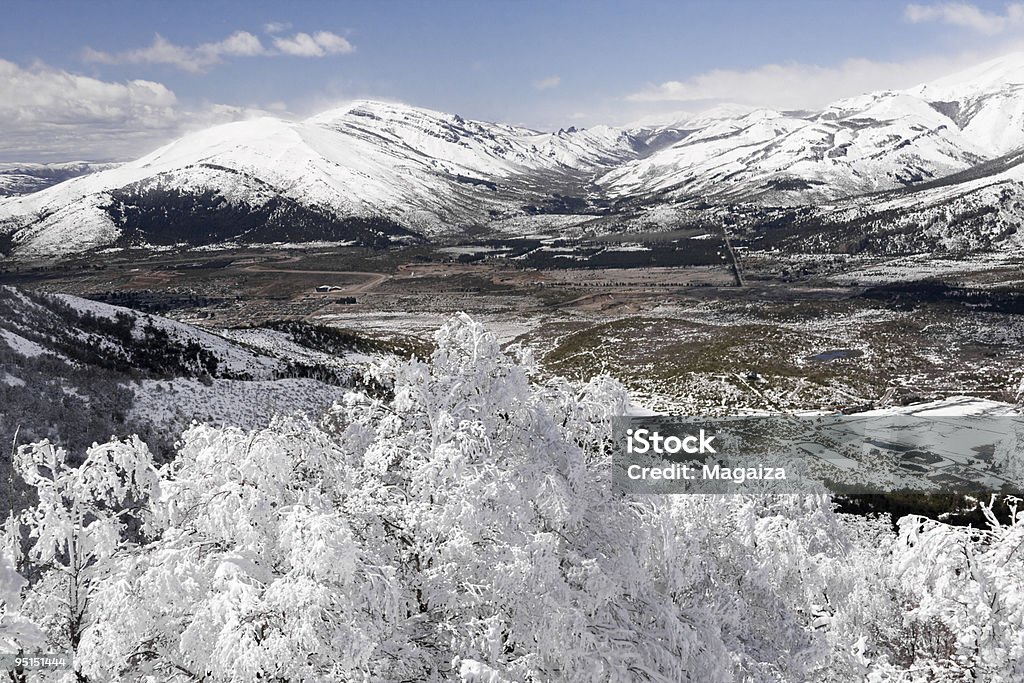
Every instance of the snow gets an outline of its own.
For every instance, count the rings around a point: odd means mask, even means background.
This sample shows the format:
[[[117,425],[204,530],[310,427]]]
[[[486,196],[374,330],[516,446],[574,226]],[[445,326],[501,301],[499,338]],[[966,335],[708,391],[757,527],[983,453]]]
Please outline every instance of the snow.
[[[725,119],[735,119],[746,115],[757,109],[749,105],[734,103],[724,103],[695,113],[683,111],[651,115],[640,118],[627,125],[626,129],[674,129],[681,130],[706,128],[710,123]]]
[[[340,399],[347,389],[322,383],[316,380],[299,378],[258,381],[215,379],[207,383],[192,379],[177,378],[173,380],[145,380],[133,385],[135,400],[131,409],[133,418],[143,421],[175,437],[193,421],[231,425],[249,429],[265,428],[276,415],[305,415],[315,420],[323,416],[334,402]]]
[[[50,352],[38,344],[11,331],[0,328],[0,340],[4,341],[12,350],[19,354],[28,358],[37,357]]]
[[[908,90],[908,92],[935,100],[950,100],[972,95],[978,95],[1012,85],[1024,85],[1024,52],[1013,52],[959,71],[953,74],[924,83]]]
[[[25,645],[17,620],[38,621],[51,641],[65,644],[84,675],[95,680],[160,678],[184,661],[211,681],[280,679],[285,680],[632,680],[649,671],[666,681],[1019,680],[1021,626],[1024,621],[1024,516],[997,519],[991,508],[981,508],[989,523],[960,528],[917,516],[839,515],[830,496],[764,495],[758,489],[733,495],[625,496],[609,485],[607,438],[627,399],[614,381],[536,383],[465,315],[435,335],[438,350],[429,361],[391,368],[395,396],[378,400],[353,392],[336,404],[324,424],[280,418],[263,430],[197,425],[183,434],[170,463],[161,468],[138,437],[91,446],[77,468],[47,441],[20,448],[13,470],[33,492],[21,521],[25,540],[12,559],[0,556],[0,638]],[[238,394],[269,383],[144,383],[146,395],[169,394],[176,411],[153,415],[171,425],[213,400],[240,411],[233,419],[260,427],[260,395]],[[1000,405],[962,396],[946,402],[960,414],[997,409]],[[143,659],[134,655],[154,639],[165,645]],[[296,380],[298,398],[311,393]],[[90,626],[69,634],[65,624]],[[943,406],[914,406],[925,414]]]
[[[905,93],[883,93],[837,102],[816,116],[789,115],[762,109],[740,118],[715,121],[703,129],[646,158],[623,164],[597,181],[616,197],[669,190],[675,196],[763,197],[771,203],[790,204],[829,199],[902,186],[898,178],[940,176],[967,169],[988,153],[975,142],[976,135],[961,133],[953,122],[926,102]],[[796,184],[796,190],[772,190],[773,183],[793,178],[811,185]]]
[[[442,325],[452,318],[448,313],[372,311],[374,312],[333,313],[316,316],[314,322],[330,326],[356,330],[361,334],[385,338],[394,334],[396,330],[401,330],[403,334],[428,339]],[[481,314],[474,314],[474,318],[484,323],[501,344],[509,344],[536,327],[537,321],[527,317],[510,317],[504,314],[485,315]]]
[[[135,321],[135,335],[140,337],[142,325],[151,325],[164,330],[173,339],[186,342],[195,341],[205,349],[215,354],[219,360],[221,370],[237,374],[247,373],[255,377],[269,376],[277,366],[271,358],[247,349],[220,336],[193,326],[162,317],[142,315],[130,309],[63,294],[55,296],[81,312],[90,312],[97,316],[113,319],[118,313],[130,315]]]
[[[935,178],[971,168],[982,160],[996,158],[1024,145],[1024,55],[1016,53],[945,78],[902,91],[883,91],[837,101],[815,115],[789,115],[764,109],[731,117],[708,117],[698,131],[644,159],[629,162],[607,173],[598,182],[616,197],[670,190],[675,197],[712,196],[761,200],[776,204],[810,203],[901,187],[901,179]],[[770,191],[769,182],[794,178],[812,185],[795,190]]]
[[[633,156],[630,138],[625,131],[606,127],[570,132],[544,133],[522,128],[464,120],[454,115],[387,103],[362,101],[297,122],[265,118],[227,124],[188,135],[137,160],[109,170],[77,178],[30,195],[0,201],[0,231],[6,225],[18,230],[19,251],[27,255],[58,254],[109,245],[120,231],[104,210],[112,191],[128,187],[171,187],[199,193],[214,187],[229,202],[257,206],[280,194],[307,206],[328,207],[340,215],[372,217],[385,216],[431,234],[480,212],[481,205],[495,202],[490,188],[473,186],[468,178],[484,183],[512,181],[537,172],[560,174],[595,171]],[[465,195],[467,208],[460,210],[458,198]]]
[[[377,359],[368,355],[352,352],[341,355],[312,350],[293,342],[287,333],[279,331],[260,328],[242,328],[240,329],[226,329],[220,332],[225,339],[248,346],[268,356],[341,369],[351,369],[357,364],[370,363]]]
[[[263,118],[227,124],[190,134],[130,163],[72,179],[29,195],[0,199],[0,233],[12,234],[18,254],[29,256],[59,255],[111,246],[121,233],[105,210],[113,192],[126,188],[143,191],[157,187],[199,193],[214,190],[232,204],[256,207],[283,196],[305,206],[325,208],[340,216],[386,217],[430,237],[443,236],[462,226],[486,223],[496,231],[517,234],[542,228],[552,230],[582,226],[590,216],[522,217],[522,208],[564,186],[583,188],[614,198],[656,196],[662,201],[753,202],[774,205],[822,204],[892,189],[964,171],[1024,146],[1024,54],[1013,54],[907,90],[876,92],[840,100],[817,112],[786,112],[729,105],[697,114],[677,113],[642,121],[630,128],[599,127],[542,132],[509,125],[468,120],[457,115],[393,103],[360,100],[300,121]],[[996,181],[983,177],[936,190],[932,198],[975,192]],[[640,151],[644,140],[656,140],[676,141],[649,154]],[[1019,183],[1024,173],[1012,169],[997,182]],[[492,221],[492,213],[509,218]]]
[[[872,410],[855,414],[859,416],[894,415],[910,415],[918,417],[1008,416],[1020,414],[1016,406],[1002,402],[968,396],[952,396],[933,401],[906,406]]]
[[[921,280],[927,278],[940,278],[947,281],[954,281],[959,277],[965,277],[971,274],[1019,263],[1022,256],[1011,254],[990,254],[974,255],[968,258],[947,258],[939,259],[929,254],[914,255],[887,260],[880,262],[875,259],[861,265],[857,265],[839,274],[829,276],[829,280],[843,284],[856,283],[860,285],[881,284]]]
[[[35,163],[16,163],[6,162],[0,163],[0,196],[9,195],[22,195],[41,190],[68,178],[113,168],[119,165],[115,163],[95,163],[83,161],[71,161],[45,164]]]
[[[26,386],[26,381],[7,372],[4,372],[2,377],[0,377],[0,382],[11,387],[21,387]]]

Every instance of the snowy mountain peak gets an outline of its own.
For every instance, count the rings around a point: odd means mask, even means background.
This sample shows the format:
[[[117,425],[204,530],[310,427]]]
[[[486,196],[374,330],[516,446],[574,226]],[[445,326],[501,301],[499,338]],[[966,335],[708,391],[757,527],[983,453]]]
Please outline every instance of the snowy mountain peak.
[[[392,123],[406,121],[414,119],[453,120],[460,118],[455,115],[420,107],[416,107],[400,103],[365,99],[353,101],[342,106],[329,109],[307,118],[305,122],[310,124],[329,127],[347,122],[361,120],[378,121],[384,123]]]
[[[995,93],[1016,86],[1024,85],[1024,52],[1014,52],[962,70],[953,74],[907,89],[908,93],[928,99],[957,99]]]
[[[689,111],[678,111],[642,117],[624,126],[628,130],[675,129],[696,129],[703,128],[717,121],[742,118],[759,108],[748,105],[735,103],[723,103],[697,112]]]
[[[1024,147],[1024,53],[1015,53],[904,91],[885,90],[840,100],[816,113],[758,109],[723,118],[709,118],[671,144],[609,172],[600,180],[613,196],[655,196],[702,202],[710,197],[722,202],[751,202],[780,205],[810,204],[916,185],[966,170]]]
[[[506,125],[467,120],[457,115],[398,104],[363,100],[299,121],[263,118],[227,124],[190,134],[119,168],[78,178],[30,195],[0,201],[0,251],[37,255],[56,254],[110,245],[202,243],[220,240],[302,241],[312,239],[377,244],[395,239],[407,240],[481,222],[481,217],[519,212],[551,198],[546,186],[575,187],[637,155],[631,138],[626,132],[605,127],[545,133]],[[173,204],[181,215],[169,215],[164,208]],[[194,220],[197,213],[204,215],[204,223]]]

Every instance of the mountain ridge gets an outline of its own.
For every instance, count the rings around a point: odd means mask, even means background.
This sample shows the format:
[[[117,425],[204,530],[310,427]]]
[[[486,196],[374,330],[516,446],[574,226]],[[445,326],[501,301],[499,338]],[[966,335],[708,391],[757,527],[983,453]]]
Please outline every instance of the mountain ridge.
[[[731,107],[637,128],[598,127],[544,132],[395,103],[361,100],[298,121],[264,118],[226,124],[182,137],[134,161],[70,179],[29,194],[0,199],[0,249],[14,256],[51,257],[114,246],[327,240],[365,245],[418,240],[444,240],[521,217],[522,231],[532,230],[529,216],[539,213],[614,215],[625,221],[655,205],[686,208],[713,206],[811,207],[815,212],[869,213],[880,194],[897,192],[896,206],[915,208],[935,194],[941,202],[955,201],[957,188],[934,192],[944,179],[964,178],[962,196],[999,184],[1015,194],[1024,179],[1004,168],[985,176],[987,165],[1024,147],[1024,54],[1013,54],[910,89],[880,91],[840,100],[812,113]]]

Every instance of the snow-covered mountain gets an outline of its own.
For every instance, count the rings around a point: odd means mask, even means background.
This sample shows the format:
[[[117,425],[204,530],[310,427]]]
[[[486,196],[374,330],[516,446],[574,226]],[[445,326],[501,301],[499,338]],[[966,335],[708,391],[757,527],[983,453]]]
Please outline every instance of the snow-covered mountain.
[[[841,243],[874,253],[1001,251],[1024,252],[1024,152],[1017,151],[954,174],[909,188],[848,199],[810,212],[808,223],[816,225],[821,245]]]
[[[29,194],[46,188],[71,178],[117,167],[118,163],[97,163],[80,161],[44,164],[34,163],[0,163],[0,197]]]
[[[361,242],[435,235],[492,213],[512,210],[563,185],[572,188],[635,155],[629,134],[608,128],[540,133],[522,128],[464,120],[459,116],[398,105],[363,101],[298,122],[267,118],[224,125],[184,137],[138,160],[104,172],[77,178],[46,190],[0,203],[0,233],[8,232],[15,248],[22,253],[45,254],[125,243],[201,243],[231,240],[264,242],[318,239]]]
[[[893,188],[963,170],[985,159],[985,151],[955,128],[952,121],[926,103],[905,94],[887,93],[836,103],[824,111],[809,116],[761,109],[738,119],[718,121],[647,157],[614,170],[599,181],[615,197],[656,194],[681,199],[712,199],[731,202],[756,201],[772,204],[798,204]]]
[[[322,240],[368,244],[451,237],[505,218],[543,213],[604,213],[628,217],[656,205],[809,207],[819,224],[823,214],[837,222],[870,220],[875,213],[907,212],[947,230],[965,213],[989,215],[987,233],[998,241],[1013,226],[997,211],[1011,210],[1024,178],[1013,155],[1024,147],[1024,54],[1013,54],[908,90],[878,92],[841,100],[815,112],[788,112],[727,106],[697,114],[681,114],[620,129],[601,127],[545,133],[396,104],[362,101],[297,122],[267,118],[224,125],[184,137],[134,162],[69,180],[28,195],[0,199],[0,251],[22,255],[56,255],[109,246],[270,242]]]
[[[632,197],[649,195],[682,200],[729,202],[756,202],[775,205],[809,204],[918,184],[964,171],[1024,146],[1024,54],[1013,54],[939,80],[902,91],[883,91],[841,100],[817,112],[784,112],[762,109],[737,117],[713,120],[668,147],[609,172],[598,181],[614,197]]]

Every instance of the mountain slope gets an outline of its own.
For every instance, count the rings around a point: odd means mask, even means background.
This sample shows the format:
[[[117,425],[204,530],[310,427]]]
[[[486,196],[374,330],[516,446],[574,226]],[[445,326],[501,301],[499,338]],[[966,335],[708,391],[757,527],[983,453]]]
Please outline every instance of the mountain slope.
[[[15,249],[24,254],[52,254],[116,244],[207,243],[226,240],[265,241],[322,239],[368,243],[436,234],[495,212],[510,210],[560,184],[574,185],[634,155],[629,135],[608,128],[547,134],[514,127],[467,121],[458,116],[377,102],[361,102],[299,122],[287,122],[268,118],[225,125],[190,135],[120,168],[74,179],[40,192],[0,202],[0,233],[7,233]],[[152,219],[155,212],[171,207],[170,227]],[[283,228],[305,225],[296,235],[281,234]]]
[[[941,179],[912,188],[852,199],[838,204],[823,216],[825,226],[856,226],[862,237],[860,248],[874,252],[951,252],[958,253],[998,249],[1002,251],[1024,251],[1024,233],[1020,229],[1024,224],[1024,152],[1018,151]]]
[[[273,414],[301,411],[316,419],[350,386],[364,383],[364,369],[386,356],[408,356],[408,349],[396,343],[365,338],[344,330],[324,328],[295,321],[217,334],[164,317],[67,295],[50,295],[0,285],[0,437],[8,448],[17,435],[20,443],[46,438],[77,451],[117,433],[143,433],[152,447],[168,447],[194,418],[254,427],[264,426]],[[3,463],[0,458],[0,480],[6,481]]]
[[[609,172],[598,181],[614,197],[656,196],[661,200],[736,202],[755,202],[767,205],[796,205],[830,201],[862,194],[910,186],[960,172],[1024,146],[1024,55],[1015,53],[939,80],[902,91],[884,91],[838,101],[816,113],[760,110],[740,117],[716,121],[644,159],[633,161]]]
[[[839,240],[857,241],[865,223],[902,219],[900,230],[918,234],[906,244],[925,244],[968,223],[970,234],[959,245],[993,245],[1013,234],[1016,197],[1024,180],[1012,158],[1024,145],[1024,54],[1014,54],[904,91],[883,91],[837,101],[819,112],[785,112],[728,107],[623,129],[601,127],[545,133],[402,105],[363,101],[294,123],[270,118],[229,124],[186,136],[138,160],[22,196],[0,199],[0,252],[26,257],[55,256],[108,247],[321,241],[370,245],[451,238],[480,230],[534,232],[543,228],[534,214],[613,215],[609,223],[628,222],[652,208],[665,207],[669,216],[712,208],[711,219],[732,207],[762,207],[761,223],[775,221],[772,207],[798,207],[818,224],[860,226]]]

